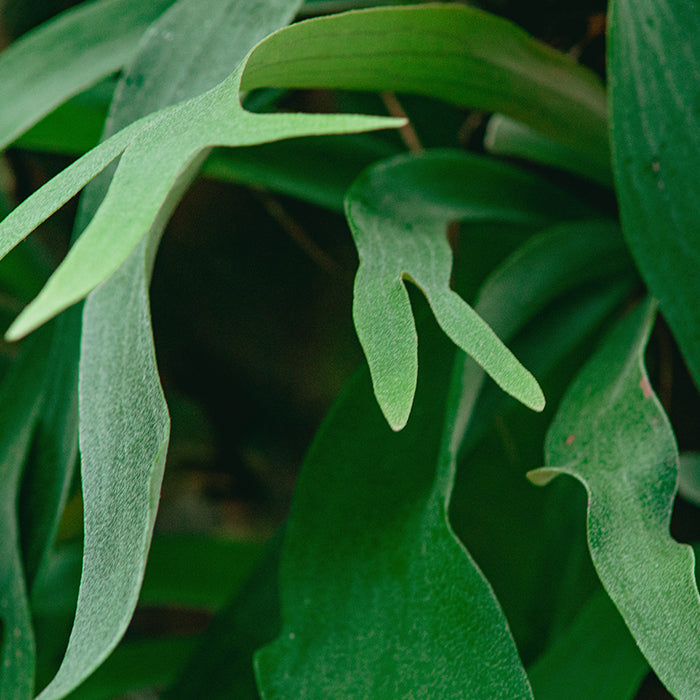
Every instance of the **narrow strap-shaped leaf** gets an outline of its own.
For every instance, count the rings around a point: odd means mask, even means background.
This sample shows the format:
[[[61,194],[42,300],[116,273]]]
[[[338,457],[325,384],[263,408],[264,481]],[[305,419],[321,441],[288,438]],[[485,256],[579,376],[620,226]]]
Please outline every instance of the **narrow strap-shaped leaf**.
[[[570,58],[535,40],[513,23],[475,8],[462,5],[433,4],[421,6],[362,10],[301,22],[275,34],[252,58],[242,84],[244,90],[266,86],[289,87],[328,87],[380,91],[387,90],[432,96],[463,106],[503,113],[561,141],[598,162],[601,168],[609,168],[606,97],[601,82],[593,72],[577,64]],[[319,59],[323,61],[323,71],[317,69]]]
[[[23,349],[23,354],[15,361],[0,388],[0,533],[0,650],[0,697],[21,700],[29,700],[33,697],[35,662],[35,645],[27,587],[20,548],[17,508],[18,497],[25,457],[44,397],[42,384],[46,370],[45,337],[36,339],[32,346]]]
[[[122,251],[127,261],[117,258],[118,271],[89,296],[84,307],[80,370],[80,440],[85,532],[83,566],[75,620],[63,662],[51,684],[41,693],[42,700],[62,697],[81,683],[110,654],[127,628],[138,599],[156,515],[169,438],[170,423],[156,365],[149,311],[148,288],[154,252],[168,217],[196,173],[202,158],[199,148],[180,161],[175,171],[172,155],[165,153],[160,167],[174,166],[170,182],[167,173],[151,173],[154,179],[167,181],[152,220],[145,222],[142,234]],[[291,20],[297,8],[296,2],[259,2],[256,23],[245,22],[252,6],[238,0],[224,3],[208,1],[217,20],[211,27],[218,39],[201,37],[203,0],[181,0],[154,25],[116,96],[108,127],[116,129],[154,107],[153,88],[130,90],[134,77],[148,75],[150,67],[159,67],[159,100],[164,105],[207,89],[230,70],[262,36]],[[186,41],[193,36],[200,42],[184,65],[158,59],[171,54],[172,42]],[[105,182],[97,182],[82,213],[86,219],[100,201]],[[229,97],[242,113],[238,97],[238,84],[235,72]],[[228,128],[228,113],[217,115],[223,129]],[[157,144],[162,148],[172,146],[178,156],[184,153],[172,142]],[[137,178],[133,185],[143,186],[144,182]],[[175,129],[182,135],[184,123]]]
[[[23,132],[66,100],[110,73],[119,69],[133,57],[141,35],[154,20],[172,4],[173,0],[99,0],[95,2],[87,2],[63,14],[29,33],[0,54],[0,91],[3,97],[0,113],[0,151],[11,143]]]
[[[691,547],[677,543],[669,535],[670,516],[677,485],[678,455],[671,426],[650,385],[643,364],[644,351],[655,316],[655,303],[643,303],[618,323],[566,393],[545,443],[547,466],[529,473],[530,479],[541,484],[562,473],[573,475],[583,483],[589,495],[588,536],[592,560],[606,589],[654,671],[677,698],[696,698],[700,689],[700,601],[694,575],[694,557]]]
[[[488,583],[448,526],[446,511],[454,479],[455,449],[455,411],[463,390],[460,373],[453,373],[456,350],[433,325],[421,328],[425,341],[421,346],[423,366],[413,415],[403,432],[391,432],[375,405],[368,373],[354,377],[331,410],[308,453],[298,482],[283,555],[280,579],[284,628],[276,641],[256,654],[258,685],[264,700],[287,698],[403,698],[410,697],[508,699],[532,697],[529,686],[502,613]]]
[[[669,323],[696,383],[700,384],[700,226],[696,204],[700,199],[700,181],[697,175],[700,151],[700,9],[694,0],[614,0],[610,6],[608,66],[614,170],[624,234],[641,273]]]
[[[404,279],[414,282],[425,294],[441,327],[459,347],[472,356],[503,389],[536,411],[544,408],[544,398],[534,378],[523,368],[483,320],[450,287],[452,253],[445,234],[448,222],[455,219],[508,221],[519,224],[544,225],[560,217],[573,218],[586,216],[591,211],[570,195],[543,180],[506,165],[456,151],[436,150],[417,155],[399,156],[370,167],[356,181],[346,195],[346,212],[361,261],[355,281],[353,313],[355,326],[369,364],[377,399],[390,425],[397,430],[405,425],[410,412],[417,379],[417,337]]]

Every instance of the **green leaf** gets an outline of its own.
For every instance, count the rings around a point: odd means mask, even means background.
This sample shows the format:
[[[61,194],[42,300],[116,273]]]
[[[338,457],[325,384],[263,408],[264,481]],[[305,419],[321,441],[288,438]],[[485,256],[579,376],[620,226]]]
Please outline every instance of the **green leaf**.
[[[399,126],[402,120],[352,115],[252,114],[243,109],[239,100],[240,79],[247,61],[245,57],[235,72],[209,92],[141,119],[119,132],[65,170],[26,200],[0,224],[0,255],[4,254],[118,156],[123,153],[108,193],[91,222],[37,297],[22,313],[6,333],[8,339],[20,338],[83,297],[114,273],[156,223],[169,193],[185,170],[210,147],[216,145],[245,146],[305,135],[357,132]]]
[[[570,627],[527,672],[537,700],[591,700],[631,700],[635,697],[642,681],[648,672],[648,665],[616,609],[605,592],[601,590],[594,595]]]
[[[402,433],[391,432],[374,403],[370,380],[365,371],[350,382],[324,422],[308,454],[299,478],[283,553],[280,578],[283,630],[276,641],[256,654],[258,685],[263,698],[390,698],[409,697],[530,698],[531,693],[507,625],[489,585],[448,526],[446,511],[454,477],[455,449],[460,437],[455,431],[455,414],[463,389],[453,346],[433,327],[427,327],[421,347],[423,366],[413,416]]]
[[[541,485],[562,472],[574,476],[585,485],[589,497],[588,538],[592,558],[604,587],[617,606],[641,650],[663,683],[677,698],[696,698],[700,687],[700,599],[694,576],[694,557],[690,547],[676,543],[669,535],[670,516],[676,490],[678,455],[671,426],[651,388],[643,363],[643,355],[655,315],[655,304],[644,303],[617,324],[568,390],[546,439],[546,467],[530,472],[530,478]]]
[[[519,363],[477,313],[451,290],[452,253],[445,234],[448,222],[455,219],[507,221],[516,224],[542,225],[562,217],[575,218],[589,214],[589,210],[572,196],[541,179],[506,165],[456,151],[437,150],[415,155],[401,155],[371,167],[360,176],[346,195],[346,213],[361,260],[355,281],[353,315],[358,334],[371,370],[375,395],[392,429],[399,430],[407,423],[417,382],[417,336],[404,280],[409,279],[424,292],[441,327],[458,346],[474,358],[502,388],[533,409],[542,410],[545,400],[534,377]]]
[[[80,369],[80,442],[85,531],[83,566],[75,620],[63,662],[53,680],[41,694],[42,700],[63,697],[92,673],[116,646],[133,615],[144,573],[157,507],[169,436],[169,419],[156,367],[148,301],[148,284],[155,248],[170,213],[195,174],[201,157],[199,151],[189,154],[164,188],[159,171],[151,171],[151,178],[162,183],[158,209],[133,246],[121,249],[127,260],[117,259],[118,271],[88,298],[84,309]],[[153,107],[210,87],[208,83],[224,76],[261,36],[291,19],[296,8],[294,2],[260,3],[252,15],[250,6],[234,0],[224,5],[213,0],[214,25],[202,23],[203,0],[181,0],[151,29],[136,60],[117,89],[109,128],[115,129]],[[171,55],[172,42],[195,40],[199,49],[189,57],[189,65],[162,61],[163,54]],[[97,209],[105,183],[96,183],[83,205],[83,219],[97,208],[88,233],[105,207]],[[122,166],[129,153],[123,158],[104,204],[126,183]],[[236,75],[222,84],[233,90],[226,98],[238,105],[238,81]],[[159,70],[158,90],[147,79],[150,69]],[[164,153],[159,166],[174,165],[172,154]],[[228,115],[219,112],[219,127],[228,128]],[[172,111],[165,111],[154,117],[153,124]],[[132,132],[134,127],[127,127],[113,138]],[[197,99],[183,103],[186,111]],[[138,150],[130,152],[137,164]],[[219,94],[215,89],[203,97]],[[214,125],[217,115],[209,114]],[[255,118],[246,112],[243,119]],[[151,123],[148,117],[139,124]]]
[[[61,15],[29,33],[0,54],[0,84],[2,88],[3,101],[0,113],[0,151],[14,141],[17,137],[63,102],[129,62],[135,53],[140,36],[155,19],[172,4],[173,0],[99,0],[95,2],[87,2]]]
[[[488,122],[484,139],[484,145],[487,151],[493,154],[525,159],[576,174],[606,187],[613,187],[613,178],[611,168],[605,167],[570,146],[565,145],[513,119],[497,113]]]
[[[320,87],[415,93],[438,98],[460,105],[506,114],[592,158],[603,169],[610,167],[606,97],[601,82],[594,73],[578,65],[570,58],[535,40],[520,28],[506,20],[471,7],[460,5],[434,4],[414,7],[378,8],[348,13],[301,22],[275,34],[252,56],[242,82],[243,90],[266,86],[311,88]]]
[[[615,0],[610,7],[608,73],[609,77],[614,169],[623,228],[627,242],[643,276],[676,337],[696,383],[700,385],[700,278],[700,230],[696,204],[700,199],[700,182],[696,176],[700,156],[700,67],[696,58],[700,53],[700,14],[697,3],[690,0],[672,0],[661,3],[650,0]]]
[[[17,516],[17,502],[25,456],[44,397],[42,386],[46,369],[46,336],[36,339],[32,346],[23,349],[23,353],[12,365],[0,388],[0,523],[0,563],[0,669],[0,697],[27,700],[33,697],[35,662],[35,642],[20,546]]]

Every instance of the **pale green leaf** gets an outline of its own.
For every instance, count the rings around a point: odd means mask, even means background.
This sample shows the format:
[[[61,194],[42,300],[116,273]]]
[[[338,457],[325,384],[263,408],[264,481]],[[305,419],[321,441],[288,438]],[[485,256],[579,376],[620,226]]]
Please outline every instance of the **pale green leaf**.
[[[167,218],[194,176],[202,155],[196,150],[180,163],[166,187],[161,186],[159,207],[131,248],[122,249],[127,261],[117,260],[117,272],[89,296],[84,309],[80,369],[80,442],[85,531],[83,565],[75,619],[65,656],[57,674],[40,696],[44,700],[63,697],[95,670],[114,649],[131,619],[142,583],[157,507],[167,450],[170,423],[156,367],[148,301],[148,284],[154,251]],[[267,12],[264,22],[240,22],[252,9],[241,2],[213,3],[218,9],[213,26],[202,22],[202,0],[181,0],[152,28],[142,46],[141,51],[116,94],[108,128],[118,128],[153,107],[205,89],[228,71],[258,39],[292,18],[296,3],[259,3]],[[163,53],[170,54],[172,41],[185,41],[202,32],[201,42],[186,64],[160,63]],[[99,202],[103,183],[97,182],[83,206],[82,218],[88,218]],[[150,68],[159,71],[160,90],[130,88],[148,81],[133,79],[148,74]],[[135,123],[156,125],[167,111]],[[233,80],[233,98],[239,110],[237,80]],[[155,169],[150,176],[161,182],[161,174]],[[196,72],[199,63],[207,64],[206,71]],[[206,35],[213,30],[218,40]],[[120,167],[115,178],[124,177]],[[164,72],[172,71],[172,81]],[[226,114],[217,115],[225,123]]]
[[[600,578],[646,658],[663,683],[678,698],[696,699],[700,685],[700,599],[694,576],[694,558],[691,548],[673,541],[668,530],[677,483],[678,454],[670,424],[651,387],[643,365],[643,355],[655,316],[655,304],[646,302],[620,320],[568,390],[545,442],[547,466],[529,473],[535,483],[544,483],[562,472],[580,479],[588,493],[588,546]]]
[[[700,229],[696,202],[700,201],[700,181],[697,176],[700,148],[700,12],[695,0],[613,0],[610,9],[608,73],[609,77],[614,170],[624,234],[642,275],[659,305],[675,336],[696,383],[700,385]]]
[[[403,432],[391,432],[374,402],[368,373],[356,375],[329,413],[307,456],[298,481],[283,554],[280,577],[283,629],[277,640],[256,654],[257,681],[263,699],[294,698],[397,698],[414,697],[449,698],[531,698],[531,692],[503,614],[485,578],[449,528],[446,513],[454,476],[455,448],[461,437],[455,429],[455,414],[463,389],[459,368],[461,357],[440,331],[433,326],[423,327],[422,370],[413,415]]]
[[[244,90],[265,86],[314,88],[322,87],[414,93],[435,97],[463,106],[503,113],[557,139],[597,162],[602,169],[609,168],[609,143],[605,92],[598,77],[566,56],[535,40],[520,28],[504,19],[464,5],[433,4],[413,7],[378,8],[325,17],[298,23],[275,34],[252,56],[242,84]]]
[[[141,119],[106,141],[60,174],[28,199],[0,224],[0,254],[6,252],[74,194],[92,177],[123,151],[116,173],[107,195],[89,225],[39,295],[23,312],[7,332],[8,339],[16,339],[28,333],[65,308],[78,301],[116,271],[155,223],[169,193],[185,170],[209,147],[218,145],[237,146],[253,145],[297,136],[364,131],[399,126],[402,120],[354,115],[253,114],[244,110],[239,101],[240,78],[248,59],[244,59],[234,73],[209,92]]]
[[[511,167],[459,151],[435,150],[416,155],[398,156],[371,167],[360,176],[346,195],[346,212],[361,261],[355,281],[353,315],[358,335],[369,363],[376,397],[390,425],[396,430],[403,428],[410,412],[418,374],[416,331],[404,280],[410,280],[424,292],[441,327],[456,344],[476,360],[502,388],[536,411],[544,407],[544,397],[535,379],[518,362],[478,314],[451,289],[452,253],[445,234],[448,222],[455,219],[504,221],[516,224],[542,225],[563,217],[572,219],[590,214],[590,210],[572,196],[544,180]]]
[[[679,495],[688,501],[700,507],[700,453],[694,452],[681,454],[679,466]]]
[[[150,24],[172,4],[173,0],[99,0],[85,3],[61,15],[23,37],[0,54],[0,85],[3,98],[0,110],[0,151],[14,141],[17,137],[63,102],[110,73],[119,69],[134,56],[140,37]]]

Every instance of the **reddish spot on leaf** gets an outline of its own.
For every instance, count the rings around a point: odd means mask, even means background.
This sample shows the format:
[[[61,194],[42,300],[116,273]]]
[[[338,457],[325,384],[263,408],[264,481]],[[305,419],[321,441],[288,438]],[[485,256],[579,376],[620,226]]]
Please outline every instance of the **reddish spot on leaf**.
[[[573,443],[575,439],[575,435],[572,434],[567,437],[565,443],[566,441],[566,445],[569,446]]]
[[[641,378],[639,385],[642,390],[645,399],[650,397],[654,394],[650,384],[647,376],[646,375]]]

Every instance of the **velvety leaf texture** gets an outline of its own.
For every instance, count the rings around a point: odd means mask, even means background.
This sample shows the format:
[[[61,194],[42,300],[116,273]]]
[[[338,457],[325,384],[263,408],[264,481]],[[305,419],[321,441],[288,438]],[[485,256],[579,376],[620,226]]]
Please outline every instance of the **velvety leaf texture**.
[[[453,219],[507,221],[519,224],[543,225],[562,217],[575,218],[590,214],[590,210],[569,194],[539,178],[496,162],[454,151],[442,150],[415,155],[398,156],[371,167],[358,178],[346,195],[346,211],[361,262],[355,281],[353,313],[355,325],[371,370],[376,397],[392,429],[402,429],[410,413],[418,372],[416,331],[404,280],[410,280],[424,292],[442,329],[459,347],[472,356],[502,388],[536,411],[544,407],[544,397],[535,379],[523,368],[478,314],[451,289],[452,253],[446,237],[447,223]]]
[[[353,379],[327,417],[307,457],[298,482],[284,550],[280,577],[283,629],[278,639],[255,655],[259,688],[265,700],[288,698],[390,698],[413,697],[456,698],[530,698],[531,693],[507,625],[489,585],[448,526],[446,511],[454,475],[455,453],[455,413],[462,391],[460,372],[453,373],[455,351],[438,330],[424,327],[423,365],[414,412],[405,430],[392,433],[374,404],[369,377],[364,372]]]
[[[588,540],[593,562],[603,583],[649,663],[669,690],[678,698],[696,698],[700,689],[700,599],[694,576],[694,556],[690,547],[676,542],[669,535],[670,516],[677,485],[678,454],[670,424],[651,387],[643,365],[643,355],[655,315],[655,304],[643,303],[618,323],[568,390],[547,437],[546,450],[547,467],[529,473],[535,483],[544,483],[558,474],[567,473],[582,481],[588,492]]]
[[[676,337],[696,383],[700,385],[700,230],[697,212],[700,190],[697,171],[700,160],[700,12],[695,0],[615,0],[611,3],[608,65],[614,169],[624,233],[641,272]]]

